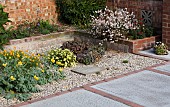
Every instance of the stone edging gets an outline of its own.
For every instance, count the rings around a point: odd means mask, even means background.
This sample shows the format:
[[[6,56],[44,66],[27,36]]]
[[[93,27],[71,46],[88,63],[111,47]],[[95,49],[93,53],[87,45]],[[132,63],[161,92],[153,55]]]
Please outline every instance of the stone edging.
[[[11,106],[9,107],[19,107],[29,104],[39,101],[49,99],[47,98],[51,98],[57,96],[58,96],[71,92],[82,89],[84,89],[91,92],[95,93],[108,98],[114,100],[118,101],[119,102],[123,103],[132,107],[144,107],[140,105],[130,101],[123,99],[119,97],[115,96],[112,95],[96,89],[89,87],[91,86],[102,83],[110,81],[121,78],[127,76],[141,72],[145,70],[147,70],[161,74],[167,75],[170,76],[170,73],[165,72],[153,69],[155,67],[161,66],[166,64],[170,64],[170,60],[169,62],[166,62],[158,64],[148,67],[146,67],[146,68],[134,71],[124,74],[114,77],[113,77],[106,79],[96,82],[90,83],[80,87],[76,87],[67,91],[59,92],[56,93],[51,95],[47,96],[32,100],[21,103]]]
[[[159,57],[152,55],[147,55],[142,53],[136,52],[134,54],[147,57],[153,58],[166,61],[170,61],[170,60],[167,59],[162,57],[157,56]]]

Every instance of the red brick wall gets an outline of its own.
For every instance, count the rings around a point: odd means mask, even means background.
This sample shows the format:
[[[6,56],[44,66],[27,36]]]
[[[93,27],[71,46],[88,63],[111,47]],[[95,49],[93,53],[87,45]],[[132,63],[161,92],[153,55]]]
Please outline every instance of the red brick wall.
[[[135,14],[137,18],[141,18],[141,10],[148,10],[153,11],[153,17],[152,22],[153,20],[153,26],[157,28],[162,28],[162,2],[161,0],[108,0],[107,5],[111,8],[113,8],[114,3],[112,2],[115,1],[117,3],[117,7],[124,8],[129,8],[127,9],[131,12],[133,11]]]
[[[52,23],[56,23],[57,22],[57,18],[56,9],[55,0],[0,0],[0,2],[1,4],[6,6],[5,11],[9,13],[10,20],[13,22],[9,24],[15,25],[19,24],[23,21],[28,20],[31,22],[37,20],[37,19],[41,19],[48,20],[52,22],[51,20],[55,21]]]
[[[170,6],[169,8],[170,4],[170,0],[163,0],[163,15],[162,19],[163,17],[162,31],[163,31],[162,34],[162,38],[163,42],[167,44],[169,48],[170,51]]]

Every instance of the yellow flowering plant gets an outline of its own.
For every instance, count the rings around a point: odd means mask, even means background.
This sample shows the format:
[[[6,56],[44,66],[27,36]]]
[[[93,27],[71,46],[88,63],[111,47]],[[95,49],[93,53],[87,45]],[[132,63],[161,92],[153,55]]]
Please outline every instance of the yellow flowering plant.
[[[53,65],[55,65],[59,67],[68,67],[75,66],[77,61],[76,62],[76,57],[73,52],[69,51],[71,50],[58,48],[53,50],[52,50],[48,52],[47,57],[48,62]]]
[[[64,77],[63,73],[56,68],[54,72],[51,72],[50,69],[50,65],[46,62],[46,58],[41,57],[40,55],[30,54],[26,52],[24,52],[20,50],[13,50],[7,51],[5,50],[0,52],[0,72],[1,70],[0,77],[0,95],[1,95],[8,99],[11,98],[15,97],[19,99],[20,100],[25,100],[29,99],[30,93],[41,91],[35,86],[38,84],[40,85],[45,84],[52,81],[53,80],[61,79]],[[12,90],[12,94],[11,92]]]

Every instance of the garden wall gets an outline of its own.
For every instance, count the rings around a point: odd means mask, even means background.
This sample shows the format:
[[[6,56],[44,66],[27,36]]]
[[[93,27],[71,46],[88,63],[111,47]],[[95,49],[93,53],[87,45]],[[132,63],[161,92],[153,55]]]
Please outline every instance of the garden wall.
[[[138,19],[142,18],[144,19],[144,23],[149,25],[153,25],[153,27],[158,28],[160,31],[162,27],[162,7],[163,5],[162,0],[108,0],[107,5],[109,8],[113,8],[114,6],[114,2],[116,2],[116,6],[120,8],[128,8],[128,11],[133,12],[134,12],[136,16]]]
[[[163,19],[162,32],[163,30],[162,34],[162,38],[163,42],[167,44],[169,48],[170,51],[170,6],[169,8],[170,4],[170,0],[163,0]]]
[[[51,21],[51,23],[55,23],[57,22],[57,18],[56,9],[55,0],[0,0],[0,4],[4,5],[6,6],[5,11],[9,13],[10,20],[13,22],[9,24],[15,25],[19,24],[23,21],[29,20],[30,22],[35,21],[38,19],[42,19]]]

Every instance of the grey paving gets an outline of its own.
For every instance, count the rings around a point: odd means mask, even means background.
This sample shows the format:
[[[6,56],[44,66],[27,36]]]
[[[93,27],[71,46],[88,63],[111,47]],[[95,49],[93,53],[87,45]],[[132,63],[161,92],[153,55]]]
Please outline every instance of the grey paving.
[[[47,99],[48,100],[45,100],[33,103],[28,105],[22,106],[23,107],[130,107],[122,103],[120,103],[118,102],[107,98],[91,92],[84,90],[79,90],[77,91],[76,91],[59,96]]]
[[[95,65],[87,65],[89,66],[80,67],[82,68],[79,67],[72,70],[71,71],[81,74],[85,75],[94,73],[98,73],[102,71],[106,70],[106,68],[94,66]]]
[[[170,51],[168,51],[169,54],[167,55],[157,55],[153,52],[153,48],[150,48],[152,49],[141,51],[138,52],[145,55],[151,55],[158,58],[163,58],[167,60],[170,60],[170,55]]]
[[[105,83],[103,83],[93,86],[92,87],[105,92],[122,98],[141,105],[147,107],[170,107],[170,77],[162,74],[160,74],[145,70],[139,73],[131,75],[115,80]]]
[[[170,64],[165,64],[167,65],[158,66],[160,67],[156,67],[153,69],[160,70],[161,71],[170,73]]]

